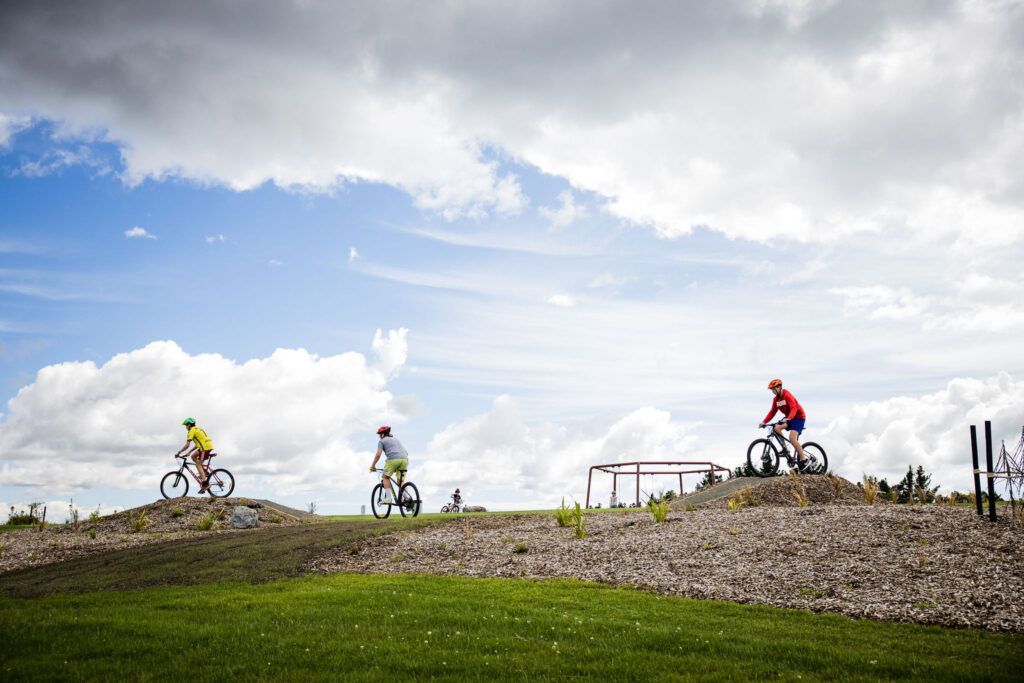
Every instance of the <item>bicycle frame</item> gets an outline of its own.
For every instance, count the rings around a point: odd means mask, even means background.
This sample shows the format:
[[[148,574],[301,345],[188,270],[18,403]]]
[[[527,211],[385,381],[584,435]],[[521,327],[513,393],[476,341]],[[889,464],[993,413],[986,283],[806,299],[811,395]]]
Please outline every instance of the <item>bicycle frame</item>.
[[[198,468],[194,469],[195,464],[187,455],[177,456],[183,461],[178,471],[179,476],[183,476],[183,472],[187,471],[192,477],[198,485],[202,486],[203,482],[198,475]],[[208,477],[212,474],[212,469],[209,465],[210,458],[208,458],[203,461],[204,474]],[[219,476],[214,475],[214,482],[218,485],[222,485],[223,483]]]

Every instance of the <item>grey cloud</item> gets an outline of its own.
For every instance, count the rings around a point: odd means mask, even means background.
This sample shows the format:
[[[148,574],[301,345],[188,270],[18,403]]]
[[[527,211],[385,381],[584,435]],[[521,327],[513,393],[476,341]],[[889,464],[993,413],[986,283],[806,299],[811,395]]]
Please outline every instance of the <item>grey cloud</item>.
[[[1018,226],[1024,213],[1015,167],[1024,134],[1021,90],[1013,85],[1024,61],[1024,10],[1020,4],[951,2],[735,2],[715,3],[633,2],[298,3],[7,3],[0,12],[0,95],[14,113],[62,120],[69,131],[104,135],[121,144],[129,181],[174,175],[246,189],[266,181],[324,191],[345,180],[384,182],[405,189],[424,208],[450,216],[519,211],[526,202],[513,178],[501,175],[483,151],[491,146],[608,199],[608,211],[672,237],[704,224],[734,237],[830,240],[861,231],[913,226],[919,231],[959,234],[982,230],[986,221]],[[974,207],[953,220],[939,221],[928,211],[939,199]],[[1004,242],[1019,240],[1020,229],[1000,227]]]

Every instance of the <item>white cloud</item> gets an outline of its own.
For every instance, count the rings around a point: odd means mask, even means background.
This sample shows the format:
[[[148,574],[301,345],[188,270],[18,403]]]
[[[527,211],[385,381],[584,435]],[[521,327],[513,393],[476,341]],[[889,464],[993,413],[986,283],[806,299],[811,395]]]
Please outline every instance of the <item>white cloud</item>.
[[[226,237],[222,234],[219,234],[211,236],[206,236],[205,240],[207,244],[212,245],[218,243],[222,243],[226,241]]]
[[[1024,383],[1014,381],[1010,375],[1001,373],[986,379],[961,378],[950,381],[944,389],[931,394],[898,397],[857,405],[844,416],[832,421],[822,433],[820,440],[827,448],[833,469],[856,481],[864,473],[887,477],[891,483],[905,475],[908,465],[922,465],[933,474],[933,483],[942,485],[946,489],[965,491],[973,487],[969,432],[969,425],[973,424],[979,427],[979,448],[984,459],[983,424],[986,419],[993,422],[994,453],[998,453],[1001,438],[1005,439],[1009,450],[1017,444],[1024,421]]]
[[[565,190],[558,195],[560,205],[557,207],[539,207],[538,212],[556,228],[565,228],[586,215],[586,208],[575,203],[572,190]]]
[[[549,423],[529,424],[522,419],[518,402],[510,396],[502,395],[495,399],[489,412],[462,420],[448,426],[430,440],[422,466],[417,464],[417,479],[430,492],[452,489],[456,486],[471,490],[476,500],[510,491],[519,496],[538,497],[550,504],[556,504],[561,496],[576,497],[582,504],[585,493],[587,469],[595,464],[642,459],[681,459],[692,454],[696,441],[686,424],[674,420],[668,412],[650,407],[639,408],[610,423],[598,420],[569,426]],[[601,489],[610,488],[610,478],[598,483]]]
[[[143,228],[138,226],[134,226],[124,232],[124,236],[130,239],[135,238],[141,238],[155,240],[159,238]]]
[[[4,455],[0,486],[19,486],[62,496],[84,489],[108,487],[157,491],[160,476],[174,464],[170,457],[185,439],[180,420],[190,414],[209,432],[220,454],[219,464],[234,472],[240,492],[262,490],[285,494],[317,488],[347,491],[367,483],[360,476],[374,446],[371,427],[379,421],[401,424],[406,414],[385,387],[388,379],[406,359],[405,330],[375,334],[373,345],[378,360],[371,365],[362,354],[351,352],[323,358],[300,349],[278,349],[270,356],[239,363],[215,354],[190,355],[172,342],[153,342],[146,347],[116,356],[100,367],[91,362],[72,362],[44,367],[8,404],[7,414],[0,424],[0,450]]]
[[[631,278],[606,273],[594,277],[590,282],[588,286],[594,289],[614,289],[629,282]]]
[[[279,267],[285,264],[281,261],[276,259],[272,259],[268,261],[268,265],[272,266],[273,267]]]
[[[844,301],[844,311],[847,315],[872,319],[881,319],[898,320],[920,316],[928,309],[929,303],[927,299],[916,295],[907,288],[893,288],[881,285],[835,288],[828,290],[831,294],[842,297]]]
[[[23,161],[15,173],[31,178],[38,178],[58,172],[63,169],[73,166],[84,166],[92,168],[100,176],[109,174],[112,170],[106,161],[96,156],[88,146],[80,145],[75,149],[57,148],[46,152],[36,159]]]
[[[356,247],[352,246],[349,248],[348,261],[350,263],[352,263],[361,257]]]
[[[571,308],[576,306],[576,300],[571,296],[564,294],[557,294],[549,296],[546,300],[546,302],[551,305],[563,308]]]
[[[6,66],[0,97],[10,109],[61,122],[61,135],[100,136],[120,146],[128,182],[176,176],[248,190],[268,182],[326,192],[345,182],[383,182],[408,192],[419,207],[448,217],[520,212],[527,201],[515,176],[499,169],[497,158],[528,164],[606,199],[606,210],[672,238],[704,225],[734,238],[835,241],[856,233],[887,234],[903,229],[970,249],[1017,242],[1024,230],[1024,198],[1017,169],[1024,146],[1023,92],[1011,86],[1018,80],[1024,14],[1017,3],[955,2],[893,5],[855,0],[814,4],[753,0],[714,4],[660,3],[638,13],[631,2],[557,4],[526,13],[519,3],[456,3],[439,6],[315,4],[249,7],[241,22],[232,3],[171,4],[156,13],[94,4],[71,20],[39,3],[18,3],[6,12],[0,32],[0,58]]]
[[[29,117],[7,115],[0,111],[0,150],[8,146],[12,137],[21,130],[29,126],[31,122]]]

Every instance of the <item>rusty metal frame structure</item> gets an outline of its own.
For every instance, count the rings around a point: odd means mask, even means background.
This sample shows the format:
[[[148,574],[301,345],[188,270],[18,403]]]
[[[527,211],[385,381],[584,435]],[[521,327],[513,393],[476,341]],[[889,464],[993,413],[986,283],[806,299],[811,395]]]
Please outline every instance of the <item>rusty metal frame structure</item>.
[[[708,461],[636,461],[632,462],[611,463],[591,466],[588,473],[586,507],[590,508],[591,482],[595,470],[608,473],[613,475],[613,492],[617,492],[617,481],[619,476],[636,477],[636,505],[640,504],[640,476],[645,475],[678,475],[680,496],[683,491],[683,482],[682,478],[684,474],[711,474],[710,481],[713,486],[715,473],[724,472],[731,479],[733,474],[730,469]],[[687,467],[691,469],[657,470],[651,471],[642,469],[646,466]],[[623,471],[624,468],[636,468],[632,471]]]

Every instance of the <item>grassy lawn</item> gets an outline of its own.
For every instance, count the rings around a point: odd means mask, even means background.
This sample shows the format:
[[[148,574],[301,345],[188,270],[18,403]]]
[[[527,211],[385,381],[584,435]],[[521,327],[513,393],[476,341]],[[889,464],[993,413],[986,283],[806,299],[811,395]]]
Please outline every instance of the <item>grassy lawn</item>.
[[[663,596],[572,581],[533,581],[413,576],[332,575],[281,580],[260,585],[219,583],[198,587],[171,587],[26,599],[0,598],[4,657],[0,662],[3,680],[105,679],[110,680],[188,679],[301,680],[535,678],[591,677],[601,679],[746,680],[750,679],[857,680],[901,679],[956,680],[1015,680],[1024,666],[1024,637],[854,620],[838,616]]]
[[[62,593],[172,585],[188,585],[226,581],[263,582],[301,574],[301,566],[330,547],[353,543],[372,535],[444,522],[444,519],[400,519],[380,521],[364,518],[360,521],[330,522],[292,526],[266,526],[246,533],[216,533],[93,555],[60,563],[0,574],[0,595],[28,597]]]

